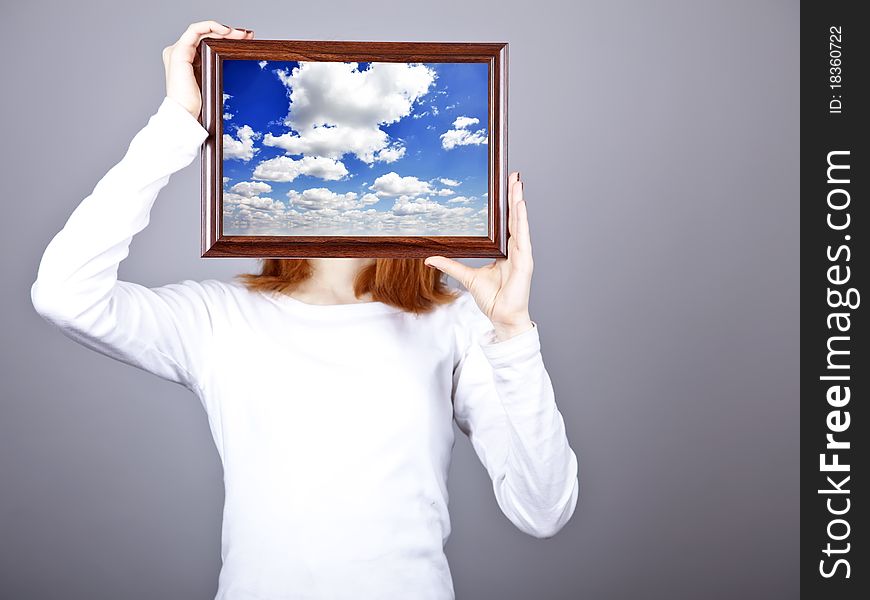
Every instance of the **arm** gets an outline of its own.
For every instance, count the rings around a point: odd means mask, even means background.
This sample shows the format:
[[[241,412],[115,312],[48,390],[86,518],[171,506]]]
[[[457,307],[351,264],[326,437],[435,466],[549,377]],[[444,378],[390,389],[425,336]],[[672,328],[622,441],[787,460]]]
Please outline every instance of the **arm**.
[[[207,362],[205,354],[210,327],[204,284],[189,281],[152,288],[116,279],[119,264],[128,254],[132,237],[148,224],[151,208],[159,192],[168,182],[171,174],[190,164],[209,132],[180,104],[166,95],[156,112],[132,140],[123,159],[111,168],[73,212],[64,227],[50,242],[41,260],[36,279],[31,288],[31,299],[38,313],[72,339],[103,354],[188,387],[195,386]]]
[[[30,297],[39,315],[60,327],[64,334],[87,347],[197,391],[209,362],[207,354],[211,333],[210,292],[220,293],[218,281],[195,282],[188,280],[152,289],[116,279],[119,264],[128,254],[132,237],[148,224],[152,204],[173,173],[192,163],[208,133],[195,117],[201,110],[201,91],[195,75],[195,65],[200,59],[198,47],[203,38],[253,39],[253,31],[233,28],[211,20],[192,23],[175,43],[162,49],[166,78],[166,94],[157,111],[132,140],[123,159],[111,169],[74,211],[61,231],[51,241],[43,255]]]
[[[573,515],[579,494],[578,461],[567,439],[563,418],[556,405],[552,385],[542,359],[537,325],[500,342],[489,321],[467,295],[456,301],[463,304],[459,308],[469,316],[461,329],[462,349],[454,371],[454,418],[460,430],[467,435],[491,479],[496,500],[501,510],[516,527],[537,538],[551,537],[561,529]]]
[[[562,417],[556,406],[551,382],[542,360],[537,326],[529,317],[529,300],[533,262],[523,184],[517,171],[508,177],[508,254],[483,267],[474,268],[443,256],[429,256],[425,263],[453,277],[468,290],[457,302],[461,326],[459,358],[454,367],[454,417],[461,430],[469,436],[477,454],[488,470],[499,507],[518,528],[537,537],[550,537],[560,530],[573,514],[579,494],[578,464],[576,456],[569,446]]]

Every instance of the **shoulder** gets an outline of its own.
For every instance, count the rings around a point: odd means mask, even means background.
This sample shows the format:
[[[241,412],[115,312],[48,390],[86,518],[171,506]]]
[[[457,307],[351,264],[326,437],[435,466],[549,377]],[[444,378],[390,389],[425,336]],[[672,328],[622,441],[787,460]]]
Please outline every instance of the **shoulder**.
[[[202,305],[211,312],[219,312],[222,308],[236,303],[243,302],[250,293],[242,284],[234,281],[226,281],[212,278],[200,280],[186,279],[163,286],[161,289]]]

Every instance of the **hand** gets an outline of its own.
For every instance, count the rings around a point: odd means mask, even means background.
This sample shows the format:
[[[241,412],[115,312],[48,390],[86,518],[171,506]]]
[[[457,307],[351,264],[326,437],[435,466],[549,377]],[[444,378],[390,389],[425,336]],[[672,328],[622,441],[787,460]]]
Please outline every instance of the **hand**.
[[[193,117],[199,119],[202,105],[201,91],[198,80],[201,57],[199,51],[199,43],[204,38],[253,39],[253,31],[249,30],[229,27],[212,20],[192,23],[174,44],[164,48],[162,53],[166,76],[166,95],[177,101],[189,111]]]
[[[478,268],[473,268],[454,260],[441,256],[430,256],[423,262],[453,277],[467,288],[482,311],[491,320],[498,340],[504,340],[533,327],[528,308],[533,263],[525,201],[523,197],[523,188],[517,172],[510,175],[508,181],[509,198],[508,243],[507,257],[497,259],[491,264]]]

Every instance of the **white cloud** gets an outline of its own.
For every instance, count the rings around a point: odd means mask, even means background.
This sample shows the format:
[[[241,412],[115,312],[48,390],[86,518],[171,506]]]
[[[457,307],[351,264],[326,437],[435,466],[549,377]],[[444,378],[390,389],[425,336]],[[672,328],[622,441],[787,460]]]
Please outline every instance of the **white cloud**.
[[[258,64],[261,69],[265,68],[265,67],[268,63],[268,62],[264,60],[260,60]]]
[[[237,194],[248,198],[272,192],[272,188],[269,184],[262,182],[241,181],[230,188],[230,191]]]
[[[405,155],[406,151],[405,146],[400,143],[393,143],[390,147],[379,150],[375,156],[375,160],[380,162],[391,163],[397,161]]]
[[[236,194],[225,192],[223,196],[223,230],[226,235],[241,234],[248,232],[260,232],[277,231],[285,222],[287,209],[283,203],[269,198],[254,197],[250,198]],[[253,233],[266,235],[266,233]]]
[[[338,180],[347,175],[348,171],[343,163],[329,158],[317,156],[305,156],[300,159],[296,160],[287,156],[280,156],[260,162],[256,167],[252,175],[253,179],[266,180],[280,182],[291,182],[301,175],[306,175],[326,180]]]
[[[228,99],[232,98],[232,95],[225,93],[223,93],[223,102],[225,103]]]
[[[454,187],[461,185],[461,183],[462,182],[447,178],[440,178],[439,181],[443,184],[447,186]]]
[[[413,196],[432,192],[430,184],[413,176],[407,176],[403,177],[394,172],[390,172],[377,178],[369,188],[375,192],[378,196],[399,196],[404,195]]]
[[[223,117],[224,120],[231,120],[234,116],[233,114],[228,112],[224,112]]]
[[[440,136],[443,149],[450,150],[457,146],[468,145],[478,145],[487,143],[487,134],[485,128],[481,128],[475,131],[468,130],[469,126],[479,123],[479,119],[471,117],[461,116],[455,119],[453,123],[454,129],[448,130]]]
[[[253,209],[281,213],[285,208],[284,204],[280,201],[275,200],[271,198],[255,196],[251,197],[241,195],[229,192],[224,192],[223,197],[224,212],[227,212],[228,207],[232,210],[241,206],[245,210],[249,210]]]
[[[449,207],[429,198],[399,197],[389,211],[380,211],[370,207],[379,199],[373,194],[366,194],[361,197],[352,192],[340,194],[324,188],[313,188],[289,193],[290,206],[268,198],[248,198],[233,194],[225,194],[224,213],[224,233],[228,235],[350,235],[373,236],[396,235],[443,235],[476,236],[485,235],[487,230],[487,208],[478,211],[466,206]]]
[[[367,164],[382,158],[397,160],[398,151],[391,144],[390,138],[380,127],[397,121],[410,114],[414,103],[429,90],[436,77],[435,71],[424,65],[411,63],[371,63],[368,69],[359,72],[357,62],[301,62],[292,72],[282,69],[274,71],[288,90],[290,110],[283,122],[294,131],[277,136],[266,134],[262,144],[282,148],[289,154],[316,155],[340,160],[348,152]]]
[[[379,201],[378,197],[373,194],[365,194],[360,198],[356,192],[348,192],[344,194],[337,193],[325,188],[308,188],[301,193],[292,189],[287,195],[290,200],[291,207],[296,207],[307,210],[324,210],[343,211],[364,208]]]
[[[395,202],[391,210],[395,214],[400,215],[421,214],[442,213],[451,209],[427,197],[423,198],[413,198],[406,196],[401,196]]]
[[[259,151],[259,148],[254,148],[254,140],[259,139],[262,134],[255,132],[249,125],[244,125],[238,128],[238,139],[234,138],[230,135],[225,133],[223,136],[223,159],[238,159],[247,162]]]
[[[281,148],[289,155],[311,155],[322,156],[338,160],[348,153],[354,154],[362,161],[368,163],[375,163],[375,153],[389,146],[389,135],[377,128],[357,128],[316,126],[306,130],[305,134],[287,133],[278,136],[268,133],[264,136],[263,145]]]
[[[460,116],[455,119],[452,126],[456,129],[461,129],[466,128],[472,125],[479,123],[479,119],[472,117]]]
[[[472,198],[462,196],[458,196],[453,198],[452,198],[447,201],[449,203],[459,203],[466,204],[472,201]]]

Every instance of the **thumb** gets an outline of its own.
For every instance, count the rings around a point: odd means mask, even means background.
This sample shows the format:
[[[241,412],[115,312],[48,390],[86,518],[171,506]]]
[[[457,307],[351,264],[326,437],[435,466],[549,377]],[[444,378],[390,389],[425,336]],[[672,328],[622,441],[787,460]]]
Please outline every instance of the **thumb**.
[[[473,275],[474,269],[458,261],[441,256],[431,256],[425,259],[424,264],[436,268],[457,280],[458,282],[467,287],[471,280]]]

